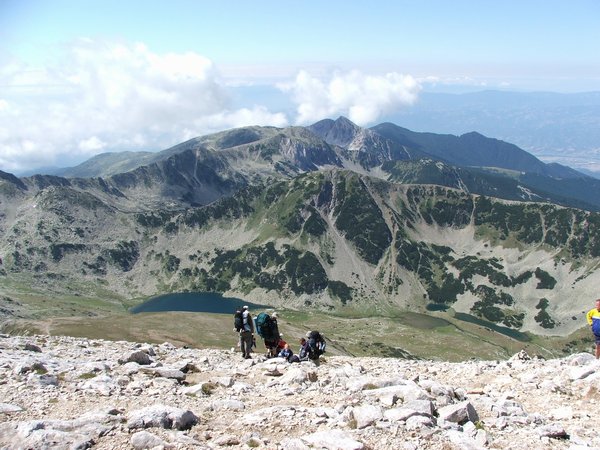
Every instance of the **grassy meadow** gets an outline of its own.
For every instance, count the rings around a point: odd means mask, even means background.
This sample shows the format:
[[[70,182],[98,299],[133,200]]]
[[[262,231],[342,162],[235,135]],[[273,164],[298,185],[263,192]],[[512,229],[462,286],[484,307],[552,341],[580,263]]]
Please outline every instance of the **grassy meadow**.
[[[397,313],[395,317],[378,317],[342,316],[315,311],[278,310],[280,331],[293,350],[297,352],[299,339],[309,330],[317,329],[327,337],[329,354],[457,361],[472,359],[506,359],[524,348],[529,354],[546,358],[563,356],[580,351],[590,351],[593,343],[586,328],[566,337],[527,336],[529,341],[518,340],[499,333],[485,326],[460,320],[447,313],[437,312],[428,315],[409,312]],[[169,342],[178,346],[231,349],[237,345],[237,335],[233,330],[232,314],[222,314],[191,312],[171,312],[130,314],[127,309],[135,302],[97,296],[86,298],[78,296],[58,295],[51,299],[33,292],[19,297],[18,305],[24,313],[0,319],[1,331],[5,333],[65,335],[101,339],[156,343]],[[257,352],[263,352],[262,342],[258,338]],[[261,311],[251,311],[254,316]]]

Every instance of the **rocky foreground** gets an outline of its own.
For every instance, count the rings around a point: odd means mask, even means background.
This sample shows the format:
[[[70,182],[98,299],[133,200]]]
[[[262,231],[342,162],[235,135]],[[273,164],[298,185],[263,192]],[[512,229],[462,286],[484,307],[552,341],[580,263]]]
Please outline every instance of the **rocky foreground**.
[[[482,449],[486,448],[537,449],[600,449],[600,435],[596,425],[600,417],[600,363],[587,353],[554,360],[538,360],[521,353],[506,361],[472,361],[456,363],[375,358],[326,357],[317,365],[309,361],[292,365],[281,359],[266,359],[259,355],[244,361],[239,353],[207,349],[178,348],[168,343],[153,345],[65,337],[0,335],[0,449],[132,449],[203,449],[224,448],[305,449]]]

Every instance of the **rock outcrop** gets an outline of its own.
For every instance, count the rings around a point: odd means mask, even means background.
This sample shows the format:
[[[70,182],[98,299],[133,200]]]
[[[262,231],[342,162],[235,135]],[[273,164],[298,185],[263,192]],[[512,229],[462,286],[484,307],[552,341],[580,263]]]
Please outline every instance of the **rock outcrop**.
[[[290,364],[280,358],[266,359],[259,354],[245,361],[239,353],[209,349],[178,348],[170,344],[151,345],[65,337],[0,335],[0,448],[115,449],[175,448],[180,449],[247,448],[284,449],[502,449],[581,449],[600,448],[600,437],[593,425],[600,413],[599,393],[600,363],[589,354],[577,354],[563,359],[543,360],[520,354],[506,361],[471,361],[455,363],[393,359],[327,356],[318,363]]]

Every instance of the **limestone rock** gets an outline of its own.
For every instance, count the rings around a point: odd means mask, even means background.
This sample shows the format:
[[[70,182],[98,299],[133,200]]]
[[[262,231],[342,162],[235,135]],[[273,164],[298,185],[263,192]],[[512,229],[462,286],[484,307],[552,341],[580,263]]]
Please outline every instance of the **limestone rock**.
[[[549,424],[541,427],[537,430],[540,436],[560,439],[565,438],[568,436],[564,428],[559,424]]]
[[[460,424],[464,424],[468,421],[475,422],[479,420],[479,417],[472,404],[468,401],[464,401],[462,402],[446,406],[438,410],[439,417],[444,420]]]
[[[130,430],[144,428],[157,427],[170,429],[171,428],[182,430],[189,429],[198,422],[198,417],[190,411],[163,405],[154,405],[131,412],[128,417],[127,426]]]
[[[381,408],[377,406],[369,405],[364,405],[353,408],[352,415],[356,422],[356,427],[361,429],[373,424],[375,421],[379,420],[383,417],[383,413]]]
[[[528,353],[524,350],[521,350],[510,358],[509,361],[529,361],[532,359]]]
[[[179,382],[183,382],[186,378],[186,374],[181,371],[177,369],[172,369],[161,367],[156,368],[142,368],[141,372],[153,375],[153,376],[166,378],[169,379],[173,379]]]
[[[593,354],[587,353],[578,353],[569,356],[564,359],[570,365],[576,366],[580,366],[595,363],[597,362]]]
[[[361,450],[365,447],[361,442],[348,436],[348,433],[339,430],[335,430],[330,432],[318,432],[302,437],[302,440],[317,448],[322,448],[330,450]]]
[[[240,441],[238,437],[232,434],[227,434],[219,437],[215,440],[215,442],[218,446],[223,447],[232,446],[236,446],[240,444]]]
[[[140,350],[141,351],[136,351],[130,354],[119,359],[118,362],[121,364],[125,364],[129,362],[134,362],[140,365],[147,365],[151,364],[152,360],[150,358],[149,354],[145,352]]]
[[[164,448],[168,446],[165,441],[154,435],[146,431],[140,431],[133,434],[130,441],[132,447],[137,450],[151,449],[159,446]]]
[[[435,426],[435,422],[433,418],[424,416],[415,415],[408,418],[406,422],[405,426],[407,430],[420,430],[424,428],[431,428]]]
[[[594,373],[596,369],[594,367],[586,366],[578,366],[569,368],[568,375],[570,380],[578,380],[583,379],[590,375]]]
[[[5,403],[0,403],[0,414],[12,413],[21,411],[24,409],[19,406],[11,404]]]
[[[220,399],[211,403],[212,408],[217,411],[222,410],[236,410],[240,411],[245,409],[245,405],[243,401],[232,399]]]
[[[25,350],[28,351],[34,352],[41,353],[42,351],[40,347],[34,344],[30,343],[26,343],[24,347]]]
[[[467,361],[460,363],[332,356],[319,366],[311,363],[291,364],[278,358],[242,360],[238,354],[214,349],[179,348],[169,344],[153,345],[56,336],[0,336],[0,448],[108,448],[206,449],[211,448],[320,449],[385,449],[418,450],[505,448],[518,450],[600,448],[600,436],[589,422],[598,416],[600,362],[587,353],[557,359],[515,358],[505,361]],[[43,348],[42,354],[25,349],[26,342]]]

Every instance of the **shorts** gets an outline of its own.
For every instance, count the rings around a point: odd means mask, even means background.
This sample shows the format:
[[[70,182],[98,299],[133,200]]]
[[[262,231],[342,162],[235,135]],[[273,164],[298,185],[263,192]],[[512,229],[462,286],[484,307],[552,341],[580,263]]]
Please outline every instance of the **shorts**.
[[[600,345],[600,335],[594,334],[595,342],[596,345]]]

